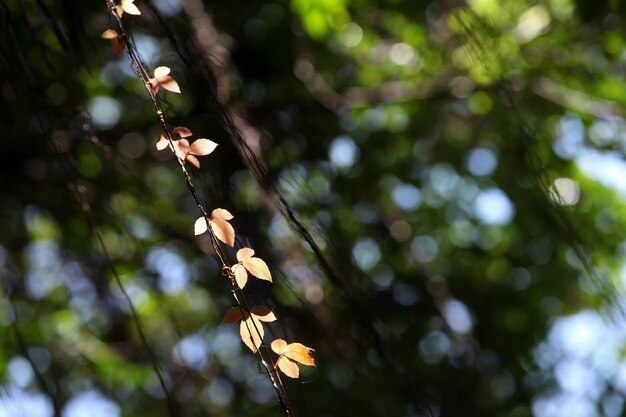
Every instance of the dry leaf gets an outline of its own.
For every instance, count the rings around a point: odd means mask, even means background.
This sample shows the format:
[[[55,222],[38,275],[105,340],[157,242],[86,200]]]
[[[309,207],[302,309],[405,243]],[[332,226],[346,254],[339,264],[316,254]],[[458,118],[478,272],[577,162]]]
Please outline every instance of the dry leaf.
[[[271,347],[273,351],[279,355],[276,365],[286,375],[292,378],[299,378],[299,370],[296,362],[309,366],[315,366],[314,358],[310,355],[313,350],[299,343],[288,344],[282,339],[277,339],[272,342]]]
[[[276,320],[276,318],[272,310],[265,306],[258,305],[260,306],[256,306],[251,309],[251,314],[257,318],[258,319],[265,322],[272,322]]]
[[[172,136],[176,139],[181,139],[190,137],[194,134],[186,127],[182,126],[179,126],[172,129]],[[161,68],[167,68],[167,72],[169,73],[169,68],[165,67],[158,67]],[[156,75],[156,71],[155,69],[155,73]]]
[[[194,233],[195,235],[199,235],[206,232],[207,230],[207,222],[205,218],[206,217],[200,217],[195,221],[194,226]]]
[[[249,248],[242,248],[237,253],[237,258],[239,262],[239,265],[243,266],[249,273],[260,279],[266,280],[271,282],[272,280],[271,274],[267,265],[262,259],[254,257],[254,250]],[[247,272],[239,270],[242,268],[237,268],[240,279],[237,280],[239,287],[243,288],[247,281]]]
[[[199,156],[204,156],[209,154],[213,152],[218,145],[218,144],[210,140],[206,139],[198,139],[192,143],[189,148],[188,153]]]
[[[262,343],[264,335],[264,330],[262,325],[259,321],[252,316],[247,319],[242,321],[240,325],[240,335],[244,344],[254,352],[257,352],[258,348]]]
[[[155,94],[159,91],[160,86],[169,91],[177,93],[181,93],[180,89],[177,82],[169,75],[170,71],[171,71],[169,67],[162,66],[155,68],[154,74],[154,78],[149,79],[149,84],[151,88]]]
[[[234,323],[248,317],[250,315],[243,310],[239,307],[231,307],[224,316],[223,323],[227,324]]]
[[[248,275],[246,270],[241,264],[237,264],[232,267],[233,272],[235,276],[235,279],[239,288],[244,288],[247,282]]]
[[[103,32],[101,36],[103,39],[110,40],[114,51],[117,55],[121,55],[125,48],[125,43],[123,39],[115,30],[111,29],[107,29],[107,30]]]
[[[161,134],[157,142],[156,141],[156,146],[157,150],[163,150],[167,148],[169,144],[169,142],[165,135]]]
[[[124,12],[134,15],[141,15],[141,13],[134,3],[134,0],[121,0],[120,4],[117,7],[117,12],[120,17],[122,16]]]
[[[283,356],[277,361],[277,365],[282,372],[287,376],[293,378],[299,378],[299,369],[296,363],[287,358]]]
[[[244,344],[254,352],[256,352],[262,343],[264,332],[262,321],[268,322],[275,321],[276,317],[270,309],[264,306],[256,306],[252,308],[250,314],[239,307],[233,307],[228,310],[223,320],[224,323],[233,323],[241,320],[240,327],[240,335]]]
[[[213,232],[218,239],[232,247],[234,246],[235,237],[235,233],[234,229],[227,220],[231,220],[234,216],[229,212],[227,210],[218,208],[212,211],[210,222]]]

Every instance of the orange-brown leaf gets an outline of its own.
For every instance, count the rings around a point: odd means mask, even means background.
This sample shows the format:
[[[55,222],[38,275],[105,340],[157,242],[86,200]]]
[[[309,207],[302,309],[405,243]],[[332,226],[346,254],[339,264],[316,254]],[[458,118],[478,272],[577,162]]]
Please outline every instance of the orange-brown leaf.
[[[172,129],[172,135],[176,138],[186,138],[192,136],[193,134],[187,127],[181,126],[179,126]]]
[[[209,154],[213,152],[218,145],[218,144],[210,140],[206,139],[198,139],[192,143],[189,149],[189,153],[195,155],[200,156],[204,156]]]
[[[195,235],[199,235],[206,232],[207,230],[207,222],[205,218],[206,217],[200,217],[195,221],[194,226],[194,233]]]
[[[278,359],[277,364],[280,370],[287,376],[293,378],[299,378],[299,369],[296,363],[292,361],[285,356],[282,356]]]
[[[243,289],[246,285],[248,276],[247,272],[244,267],[240,264],[237,264],[233,266],[233,270],[235,277],[235,279],[239,288]]]
[[[290,343],[284,350],[282,354],[292,360],[308,366],[315,366],[315,362],[313,357],[311,354],[311,349],[299,343]]]
[[[227,324],[234,323],[248,317],[248,313],[245,312],[245,311],[238,307],[231,307],[224,316],[223,323]]]
[[[261,344],[263,339],[264,334],[264,330],[262,325],[260,321],[256,320],[253,317],[249,317],[248,319],[242,321],[240,325],[240,335],[243,341],[253,352],[257,352],[258,348]]]

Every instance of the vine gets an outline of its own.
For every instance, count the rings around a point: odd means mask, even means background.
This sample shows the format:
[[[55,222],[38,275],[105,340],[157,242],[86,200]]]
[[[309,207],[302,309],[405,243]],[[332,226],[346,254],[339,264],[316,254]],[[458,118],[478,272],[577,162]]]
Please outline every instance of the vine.
[[[210,214],[201,200],[193,183],[186,164],[189,163],[199,170],[201,165],[198,157],[207,156],[214,152],[218,144],[208,139],[202,138],[192,140],[193,133],[186,127],[182,126],[171,128],[159,99],[160,88],[171,92],[181,94],[181,90],[176,80],[170,75],[171,69],[162,65],[154,69],[152,78],[126,31],[122,18],[124,14],[142,15],[133,0],[122,0],[117,4],[112,0],[105,0],[107,8],[117,26],[117,30],[110,28],[102,32],[102,38],[111,41],[114,52],[120,56],[125,50],[131,61],[132,68],[147,90],[163,131],[156,143],[157,150],[162,151],[168,149],[174,154],[180,166],[187,187],[201,215],[197,219],[194,224],[194,235],[208,233],[212,247],[221,264],[222,275],[229,279],[235,305],[226,312],[223,323],[240,323],[240,335],[243,342],[255,355],[260,366],[267,375],[277,394],[280,405],[287,417],[294,414],[279,372],[291,378],[299,378],[300,372],[298,365],[315,366],[312,349],[300,343],[288,343],[280,338],[273,340],[269,348],[263,344],[265,333],[263,323],[276,321],[276,316],[270,308],[262,305],[250,306],[242,291],[251,275],[261,280],[272,282],[271,273],[265,261],[255,255],[254,250],[248,247],[239,248],[236,254],[237,263],[229,263],[224,245],[234,248],[236,233],[234,227],[228,222],[235,217],[227,210],[222,208],[214,208]]]

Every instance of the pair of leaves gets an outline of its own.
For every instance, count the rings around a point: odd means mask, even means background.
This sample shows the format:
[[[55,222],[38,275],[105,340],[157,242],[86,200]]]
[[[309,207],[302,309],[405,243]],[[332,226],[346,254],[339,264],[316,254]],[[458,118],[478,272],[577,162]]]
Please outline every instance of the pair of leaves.
[[[208,222],[213,232],[218,239],[232,247],[234,246],[235,236],[235,232],[233,226],[227,222],[235,217],[225,209],[217,208],[212,211],[211,216],[208,220]],[[199,217],[194,224],[194,234],[197,235],[207,232],[207,219],[204,217]]]
[[[120,5],[119,3],[116,7],[117,14],[118,14],[121,18],[124,12],[125,12],[129,14],[136,15],[141,15],[140,11],[134,3],[134,0],[121,0]]]
[[[126,46],[126,44],[122,36],[118,34],[114,29],[108,29],[101,34],[102,39],[110,40],[114,51],[118,56],[122,54]]]
[[[184,162],[188,161],[197,168],[200,168],[200,163],[196,156],[204,156],[213,152],[218,145],[218,144],[210,140],[204,138],[195,140],[190,146],[188,138],[192,136],[192,132],[187,127],[177,127],[172,130],[172,141],[174,148],[175,154]],[[156,144],[156,148],[159,150],[163,150],[167,148],[170,143],[165,135],[161,134]]]
[[[274,313],[268,308],[264,306],[255,306],[248,312],[239,307],[233,307],[228,310],[223,320],[225,324],[234,323],[240,320],[240,335],[245,345],[255,353],[262,344],[264,334],[264,329],[261,322],[272,322],[276,320]]]
[[[242,248],[237,253],[237,257],[238,263],[231,268],[235,276],[235,279],[239,287],[243,289],[247,282],[249,273],[260,279],[272,282],[271,274],[267,265],[262,259],[253,256],[255,252],[253,249],[247,248]]]
[[[171,70],[169,67],[163,66],[158,66],[154,71],[154,77],[149,79],[148,83],[150,87],[154,94],[158,93],[160,86],[167,90],[173,92],[181,94],[180,88],[177,82],[169,75]]]
[[[311,353],[313,350],[302,344],[296,343],[287,344],[285,340],[279,338],[273,341],[271,345],[272,350],[279,355],[276,365],[286,376],[293,378],[299,378],[299,369],[297,363],[309,366],[315,366],[315,362]]]

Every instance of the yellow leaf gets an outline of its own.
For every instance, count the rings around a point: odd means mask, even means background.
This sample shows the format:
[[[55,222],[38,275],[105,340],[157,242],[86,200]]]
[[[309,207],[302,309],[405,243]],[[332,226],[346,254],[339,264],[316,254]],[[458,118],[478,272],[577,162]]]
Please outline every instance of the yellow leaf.
[[[311,349],[299,343],[292,343],[287,346],[283,351],[283,355],[294,361],[310,366],[315,366],[315,362],[313,357],[311,354]]]
[[[230,212],[226,210],[221,208],[218,208],[213,210],[211,216],[214,218],[222,218],[225,220],[230,220],[234,218],[234,217]]]
[[[271,282],[272,280],[271,274],[267,265],[262,259],[254,257],[242,260],[242,264],[248,271],[248,272],[260,279],[266,280]]]
[[[259,320],[255,320],[252,316],[247,319],[242,321],[240,325],[240,335],[244,344],[254,352],[256,352],[261,344],[263,339],[264,334],[264,330],[262,325]]]
[[[285,356],[282,356],[278,359],[277,364],[280,370],[287,376],[293,378],[299,378],[299,369],[296,363],[292,361]]]
[[[251,309],[251,314],[255,316],[256,319],[266,322],[272,322],[276,320],[276,318],[273,312],[268,307],[264,306],[256,306]]]
[[[277,339],[276,339],[271,343],[271,347],[273,351],[279,355],[283,353],[287,346],[287,344],[284,339],[279,338]]]
[[[241,248],[237,253],[237,260],[240,262],[248,258],[252,257],[255,253],[253,249],[249,248]]]
[[[248,275],[245,269],[242,265],[238,264],[236,264],[233,268],[234,276],[235,274],[235,279],[239,288],[243,289],[247,282]]]

